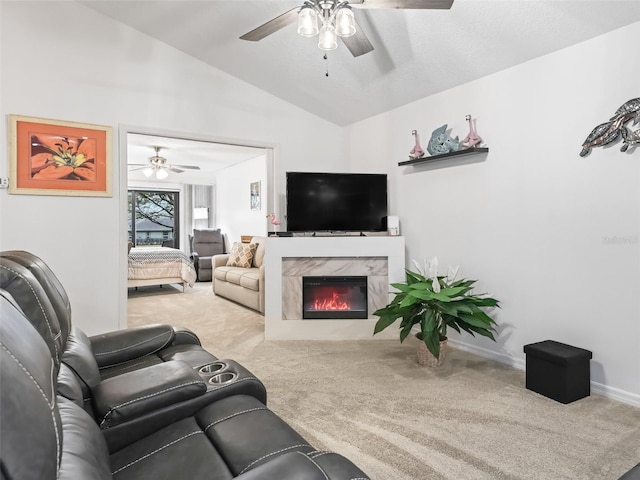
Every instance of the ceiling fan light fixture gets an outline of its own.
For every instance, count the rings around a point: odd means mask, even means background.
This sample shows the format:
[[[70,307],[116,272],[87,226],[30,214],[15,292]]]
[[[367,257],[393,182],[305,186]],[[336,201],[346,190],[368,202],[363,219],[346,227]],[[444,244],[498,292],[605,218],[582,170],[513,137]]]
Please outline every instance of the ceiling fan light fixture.
[[[355,20],[353,12],[350,7],[346,5],[340,8],[339,8],[336,14],[336,34],[341,37],[348,37],[352,36],[356,33]]]
[[[145,177],[150,178],[154,171],[151,167],[147,167],[142,170],[142,174],[143,173]]]
[[[320,30],[319,35],[319,41],[318,46],[321,50],[328,51],[335,50],[337,47],[337,36],[335,27],[329,22],[324,22]]]
[[[168,173],[166,169],[161,168],[156,170],[156,178],[159,179],[164,179],[168,177]]]
[[[319,33],[318,24],[318,15],[315,9],[310,6],[306,5],[301,8],[298,14],[298,34],[304,37],[313,37]]]

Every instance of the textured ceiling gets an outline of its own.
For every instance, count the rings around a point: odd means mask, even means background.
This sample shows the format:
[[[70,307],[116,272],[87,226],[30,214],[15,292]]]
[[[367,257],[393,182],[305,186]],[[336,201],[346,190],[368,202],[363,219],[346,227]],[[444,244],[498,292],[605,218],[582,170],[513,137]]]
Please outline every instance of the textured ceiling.
[[[640,21],[640,0],[455,0],[451,10],[356,10],[355,17],[375,47],[374,51],[357,58],[352,57],[343,45],[328,54],[328,61],[324,61],[316,39],[297,36],[295,23],[257,42],[240,41],[239,36],[303,2],[297,1],[199,0],[142,0],[90,0],[82,3],[299,107],[339,125],[346,125],[599,35],[620,27]],[[328,66],[329,76],[324,75]]]

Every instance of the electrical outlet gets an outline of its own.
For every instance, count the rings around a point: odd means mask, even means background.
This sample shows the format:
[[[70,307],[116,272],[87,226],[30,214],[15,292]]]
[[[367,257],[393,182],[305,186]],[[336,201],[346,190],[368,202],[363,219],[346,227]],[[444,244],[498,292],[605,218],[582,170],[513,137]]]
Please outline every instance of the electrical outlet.
[[[9,183],[7,178],[0,178],[0,187],[1,189],[5,189],[8,188]]]

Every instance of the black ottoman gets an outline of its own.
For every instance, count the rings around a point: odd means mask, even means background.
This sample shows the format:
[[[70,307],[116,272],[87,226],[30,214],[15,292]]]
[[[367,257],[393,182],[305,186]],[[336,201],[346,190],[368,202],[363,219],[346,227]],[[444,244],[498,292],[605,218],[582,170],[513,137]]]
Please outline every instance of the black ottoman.
[[[593,352],[551,340],[547,340],[523,346],[526,357],[526,388],[562,403],[566,404],[590,395],[590,361]]]

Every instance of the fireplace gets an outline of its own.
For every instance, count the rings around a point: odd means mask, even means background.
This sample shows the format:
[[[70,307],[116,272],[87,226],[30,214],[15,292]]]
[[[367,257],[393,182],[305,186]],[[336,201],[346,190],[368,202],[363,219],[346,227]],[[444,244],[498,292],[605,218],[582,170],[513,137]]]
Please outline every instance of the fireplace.
[[[367,308],[367,276],[306,276],[302,278],[303,304],[303,319],[366,319],[368,315]]]

